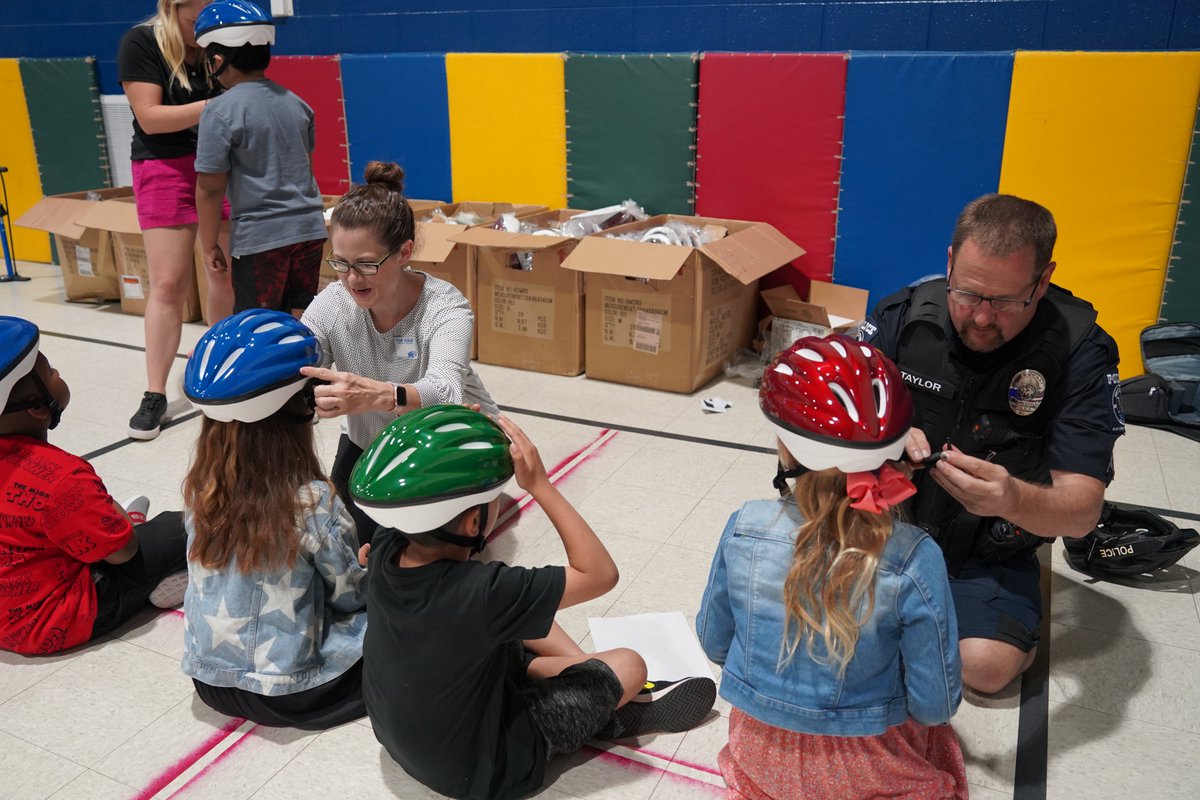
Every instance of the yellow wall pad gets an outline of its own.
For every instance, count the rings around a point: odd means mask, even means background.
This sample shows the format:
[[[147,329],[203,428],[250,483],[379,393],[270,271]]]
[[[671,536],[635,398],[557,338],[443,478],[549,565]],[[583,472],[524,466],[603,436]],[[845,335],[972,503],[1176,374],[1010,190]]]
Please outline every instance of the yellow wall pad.
[[[6,206],[13,220],[17,218],[43,197],[31,126],[19,66],[18,59],[0,59],[0,108],[4,108],[4,124],[0,125],[0,166],[8,167],[8,172],[4,175],[10,206]],[[44,232],[14,227],[12,247],[17,258],[30,261],[51,262],[49,236]],[[0,257],[0,272],[4,268]]]
[[[1115,338],[1120,349],[1122,378],[1143,373],[1137,333],[1157,320],[1200,87],[1200,53],[1063,53],[1017,52],[1015,60],[999,190],[1038,201],[1054,212],[1059,230],[1054,281],[1093,303],[1099,312],[1099,323]]]
[[[446,54],[452,184],[454,201],[487,201],[541,204],[555,209],[565,207],[567,186],[564,81],[564,57],[560,54]]]

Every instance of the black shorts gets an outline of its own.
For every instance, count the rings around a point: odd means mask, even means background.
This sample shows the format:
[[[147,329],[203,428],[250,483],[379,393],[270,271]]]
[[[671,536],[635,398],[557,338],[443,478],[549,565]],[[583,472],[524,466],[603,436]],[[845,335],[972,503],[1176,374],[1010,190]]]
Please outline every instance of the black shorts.
[[[318,289],[320,261],[325,240],[312,240],[234,258],[231,265],[234,296],[234,313],[254,308],[265,308],[287,312],[308,307]]]
[[[955,606],[959,638],[980,638],[1005,642],[1027,653],[1038,645],[1042,610],[1039,563],[1035,553],[1031,552],[998,564],[986,565],[974,559],[968,560],[956,576],[950,578],[950,587]]]
[[[559,675],[544,679],[525,679],[521,687],[521,692],[545,741],[547,759],[577,751],[607,725],[612,719],[623,692],[623,688],[617,676],[607,664],[596,658],[565,668]],[[528,661],[522,651],[519,661],[521,669],[527,669]]]
[[[321,730],[365,717],[366,712],[362,689],[362,660],[360,659],[345,673],[324,684],[292,694],[266,696],[235,687],[215,687],[193,679],[193,685],[200,699],[211,708],[227,716],[244,718],[261,725],[276,727],[293,727],[305,730]]]

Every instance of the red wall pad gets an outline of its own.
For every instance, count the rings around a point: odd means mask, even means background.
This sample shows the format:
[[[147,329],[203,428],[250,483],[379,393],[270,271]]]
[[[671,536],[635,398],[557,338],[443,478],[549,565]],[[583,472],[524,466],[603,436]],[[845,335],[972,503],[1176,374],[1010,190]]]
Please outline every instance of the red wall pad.
[[[322,194],[342,194],[349,189],[349,162],[340,67],[337,56],[273,56],[266,75],[295,93],[311,106],[315,113],[316,145],[314,156],[314,172]]]
[[[696,191],[696,207],[698,215],[769,222],[808,252],[794,262],[795,269],[786,267],[774,274],[774,283],[791,282],[806,297],[808,278],[829,280],[832,274],[846,79],[846,54],[704,54],[700,66]]]

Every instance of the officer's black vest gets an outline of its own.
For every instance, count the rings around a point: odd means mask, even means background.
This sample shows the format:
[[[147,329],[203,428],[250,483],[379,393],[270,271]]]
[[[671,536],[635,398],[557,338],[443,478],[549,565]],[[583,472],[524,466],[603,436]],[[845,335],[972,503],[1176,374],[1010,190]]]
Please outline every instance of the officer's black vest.
[[[1044,436],[1063,389],[1063,373],[1070,355],[1094,324],[1097,314],[1090,304],[1051,284],[1034,317],[1023,332],[991,359],[971,357],[986,362],[986,367],[975,370],[960,357],[962,345],[952,331],[947,306],[945,279],[922,283],[912,291],[910,310],[899,337],[896,362],[914,395],[917,414],[913,424],[925,433],[934,452],[948,442],[966,453],[1004,466],[1014,476],[1033,483],[1049,483]],[[969,556],[983,521],[969,514],[921,470],[913,480],[919,489],[910,511],[914,520],[932,534],[945,551],[952,566]],[[974,431],[985,417],[991,425],[987,431]]]

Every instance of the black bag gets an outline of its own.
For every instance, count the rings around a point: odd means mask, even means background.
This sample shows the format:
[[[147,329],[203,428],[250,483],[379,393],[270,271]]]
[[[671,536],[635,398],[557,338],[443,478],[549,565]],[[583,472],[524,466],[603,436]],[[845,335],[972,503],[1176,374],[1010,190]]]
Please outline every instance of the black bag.
[[[1120,388],[1125,420],[1130,423],[1173,431],[1200,442],[1200,325],[1193,323],[1168,323],[1149,327],[1142,331],[1140,341],[1146,374],[1121,381]]]

